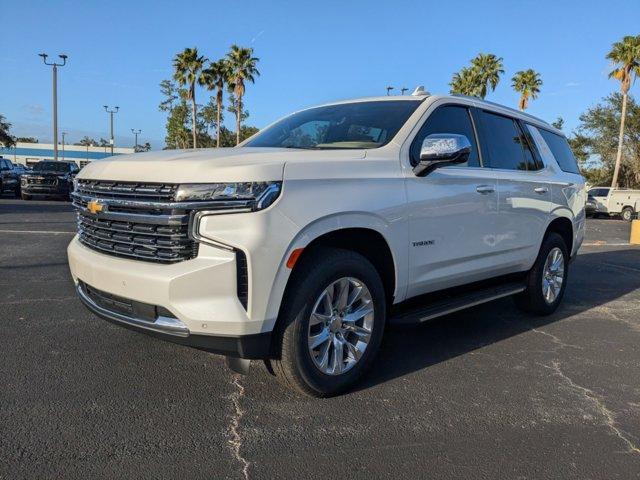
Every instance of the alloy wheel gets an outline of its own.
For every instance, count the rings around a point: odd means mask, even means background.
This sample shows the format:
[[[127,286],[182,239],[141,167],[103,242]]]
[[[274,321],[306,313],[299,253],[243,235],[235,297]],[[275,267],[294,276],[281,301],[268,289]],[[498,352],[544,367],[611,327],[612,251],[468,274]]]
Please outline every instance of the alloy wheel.
[[[329,375],[340,375],[352,369],[361,359],[371,339],[375,317],[374,312],[374,306],[370,291],[364,283],[354,277],[343,277],[331,283],[320,295],[314,304],[310,316],[308,330],[308,350],[315,366],[323,373]]]
[[[549,253],[544,265],[542,281],[542,292],[546,303],[551,304],[554,302],[560,293],[563,285],[565,272],[564,269],[564,256],[562,250],[555,246]]]

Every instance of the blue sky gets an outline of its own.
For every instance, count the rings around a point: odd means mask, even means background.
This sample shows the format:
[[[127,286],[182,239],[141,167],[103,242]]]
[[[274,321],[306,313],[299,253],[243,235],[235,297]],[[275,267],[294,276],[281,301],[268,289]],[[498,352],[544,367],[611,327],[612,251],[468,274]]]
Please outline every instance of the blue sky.
[[[446,93],[451,76],[479,52],[494,53],[504,58],[506,73],[496,91],[486,99],[516,107],[517,96],[510,87],[510,77],[519,69],[533,68],[541,73],[544,82],[540,98],[532,102],[529,112],[551,122],[559,115],[565,118],[567,131],[577,126],[580,113],[619,86],[606,76],[610,67],[605,57],[612,43],[626,34],[640,34],[640,0],[578,1],[371,1],[199,1],[74,1],[0,0],[3,21],[0,39],[0,111],[13,125],[13,134],[51,140],[51,71],[43,66],[38,52],[69,54],[69,63],[59,71],[59,124],[72,143],[83,135],[108,138],[108,116],[102,109],[105,104],[121,106],[116,118],[116,145],[127,146],[133,143],[131,128],[142,128],[141,142],[150,141],[154,149],[163,147],[165,115],[156,108],[161,99],[158,82],[171,76],[171,59],[186,46],[196,46],[211,60],[223,56],[231,43],[254,47],[262,76],[247,88],[246,105],[251,114],[248,123],[260,127],[293,110],[335,99],[384,94],[386,85],[412,88],[422,83],[432,93]],[[207,100],[209,92],[199,90],[198,102]],[[227,114],[227,123],[232,127],[234,118]]]

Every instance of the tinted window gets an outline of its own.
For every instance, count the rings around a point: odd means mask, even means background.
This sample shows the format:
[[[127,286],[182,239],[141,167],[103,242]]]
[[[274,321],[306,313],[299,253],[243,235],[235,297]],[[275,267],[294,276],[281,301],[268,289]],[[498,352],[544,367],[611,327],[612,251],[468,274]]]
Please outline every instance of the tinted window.
[[[42,162],[38,162],[33,168],[34,171],[43,171],[64,172],[69,172],[69,164],[64,162],[46,161]]]
[[[605,188],[593,188],[595,189],[590,189],[588,192],[589,195],[596,197],[605,197],[609,194],[609,189]]]
[[[562,136],[556,134],[543,129],[538,129],[559,165],[562,170],[566,172],[579,174],[580,173],[575,159],[566,139]]]
[[[491,168],[519,170],[536,170],[537,168],[532,150],[519,126],[513,119],[504,116],[483,111],[482,114],[482,121],[483,133],[482,142],[486,149],[487,163]]]
[[[357,102],[313,108],[296,113],[277,122],[254,136],[245,146],[250,147],[267,147],[321,149],[356,149],[380,147],[391,140],[420,104],[420,101],[406,100]]]
[[[423,141],[428,135],[442,133],[447,133],[458,134],[466,136],[472,147],[467,166],[479,166],[479,154],[473,127],[468,109],[461,106],[444,106],[439,108],[429,116],[421,128],[411,146],[411,161],[414,166],[418,163],[421,146]]]

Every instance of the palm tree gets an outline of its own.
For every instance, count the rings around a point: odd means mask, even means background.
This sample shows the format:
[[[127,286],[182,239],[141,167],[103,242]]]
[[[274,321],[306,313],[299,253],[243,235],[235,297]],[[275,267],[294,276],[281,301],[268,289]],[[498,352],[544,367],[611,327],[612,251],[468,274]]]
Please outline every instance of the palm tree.
[[[229,78],[229,62],[225,59],[221,59],[215,62],[211,62],[209,67],[203,71],[203,75],[206,87],[210,90],[216,89],[216,103],[217,107],[216,118],[216,147],[219,148],[220,144],[221,113],[223,106],[223,89]]]
[[[202,76],[202,70],[206,59],[198,54],[198,50],[195,48],[187,48],[182,52],[176,55],[173,64],[175,73],[174,78],[180,86],[188,85],[187,95],[187,99],[192,101],[192,126],[193,148],[197,148],[197,129],[196,112],[197,108],[195,94],[195,87],[196,83],[201,85],[205,82]]]
[[[455,72],[449,85],[451,86],[450,92],[453,94],[457,94],[471,96],[480,96],[480,79],[477,71],[470,67],[464,67],[459,72]]]
[[[482,99],[486,98],[488,86],[490,86],[492,91],[494,91],[500,79],[500,75],[504,73],[502,57],[497,57],[493,54],[486,54],[480,53],[471,61],[472,69],[476,69],[479,80],[479,95]]]
[[[531,69],[516,72],[512,79],[512,86],[516,92],[520,93],[520,97],[518,105],[519,109],[524,111],[528,106],[529,98],[533,99],[537,98],[543,83],[540,77],[540,74]]]
[[[253,48],[248,48],[240,47],[235,44],[231,46],[230,52],[226,56],[229,67],[229,76],[227,81],[230,91],[231,89],[237,98],[236,119],[236,144],[240,144],[240,139],[242,108],[242,98],[245,92],[245,82],[248,81],[254,84],[255,80],[255,76],[259,76],[260,74],[256,66],[260,58],[253,57]]]
[[[628,92],[635,78],[634,77],[640,76],[640,35],[636,36],[626,36],[620,41],[613,44],[611,51],[607,54],[606,58],[612,61],[615,67],[609,74],[609,78],[613,77],[621,83],[621,91],[623,98],[617,152],[615,167],[611,186],[615,188],[617,187],[619,171],[621,162],[627,104]]]

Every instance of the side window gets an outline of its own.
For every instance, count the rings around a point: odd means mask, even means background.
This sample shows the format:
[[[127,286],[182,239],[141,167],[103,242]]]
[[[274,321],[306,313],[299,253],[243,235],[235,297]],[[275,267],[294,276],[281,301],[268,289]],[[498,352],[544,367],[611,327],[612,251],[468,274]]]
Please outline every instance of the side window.
[[[469,159],[466,165],[476,167],[480,166],[479,159],[478,148],[474,130],[469,111],[466,107],[460,106],[444,106],[436,109],[427,119],[420,129],[411,146],[410,151],[410,156],[412,165],[418,165],[420,151],[423,140],[430,134],[447,133],[465,135],[471,144],[472,147]]]
[[[568,173],[580,174],[577,164],[567,140],[564,137],[538,127],[538,130],[562,170]]]
[[[490,168],[518,170],[538,170],[534,155],[528,142],[516,121],[509,117],[483,111],[482,116],[483,145],[486,149],[486,162]]]

